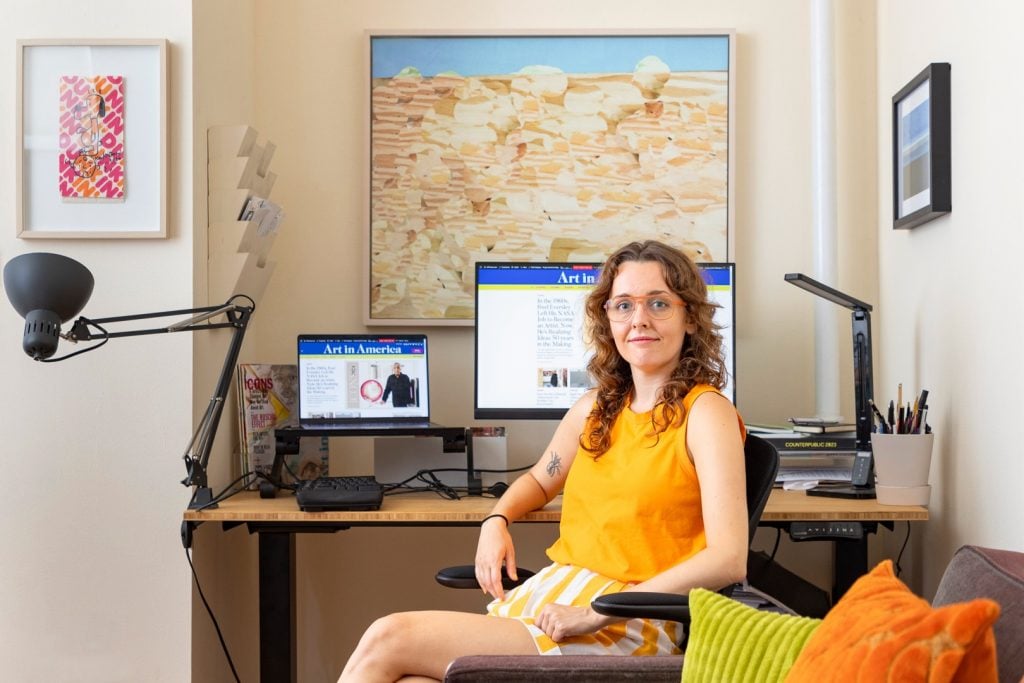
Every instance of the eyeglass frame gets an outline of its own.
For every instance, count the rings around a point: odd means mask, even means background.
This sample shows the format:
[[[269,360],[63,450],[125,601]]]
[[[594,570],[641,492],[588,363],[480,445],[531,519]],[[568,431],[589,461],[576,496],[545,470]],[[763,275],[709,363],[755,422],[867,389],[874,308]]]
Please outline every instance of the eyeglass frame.
[[[626,322],[631,320],[642,307],[654,320],[668,320],[672,318],[676,308],[687,308],[686,302],[681,300],[676,301],[667,296],[658,294],[643,296],[618,296],[608,300],[603,305],[606,315],[611,322]],[[615,304],[626,300],[631,301],[634,307],[625,317],[617,318],[613,317],[612,310]],[[660,299],[669,304],[667,316],[661,317],[650,308],[649,301]]]

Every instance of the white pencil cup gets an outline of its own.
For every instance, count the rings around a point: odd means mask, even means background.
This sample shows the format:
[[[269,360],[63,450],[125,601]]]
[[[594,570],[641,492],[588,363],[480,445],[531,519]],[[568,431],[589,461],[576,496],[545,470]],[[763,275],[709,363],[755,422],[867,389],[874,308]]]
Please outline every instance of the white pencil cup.
[[[889,505],[928,505],[931,488],[928,482],[934,434],[889,434],[871,433],[871,441],[876,473],[876,495],[878,503]]]

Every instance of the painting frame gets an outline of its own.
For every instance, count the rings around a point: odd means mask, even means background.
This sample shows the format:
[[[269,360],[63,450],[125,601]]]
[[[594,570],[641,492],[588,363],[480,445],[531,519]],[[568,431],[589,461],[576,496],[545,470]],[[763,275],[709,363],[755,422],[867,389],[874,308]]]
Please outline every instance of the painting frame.
[[[895,94],[892,99],[892,155],[893,229],[911,229],[951,212],[951,108],[950,63],[931,63]]]
[[[560,247],[571,239],[544,241],[547,236],[536,236],[547,253],[499,253],[492,245],[480,246],[478,238],[484,230],[461,220],[479,205],[467,191],[464,211],[457,220],[436,222],[444,228],[424,237],[431,229],[416,231],[419,226],[394,228],[381,219],[379,196],[380,149],[392,149],[380,143],[381,122],[396,112],[379,109],[381,79],[398,79],[405,70],[393,65],[391,75],[376,68],[387,60],[377,57],[381,41],[437,43],[432,52],[449,56],[453,51],[440,49],[443,41],[528,42],[532,51],[558,40],[573,43],[600,40],[612,45],[634,41],[651,46],[651,56],[668,43],[694,46],[711,40],[718,60],[709,68],[670,68],[671,75],[713,72],[717,119],[707,126],[715,130],[704,162],[715,165],[714,185],[696,218],[681,217],[716,240],[713,250],[687,232],[660,225],[637,227],[639,220],[615,232],[616,247],[632,239],[663,239],[685,243],[697,260],[733,261],[735,253],[735,153],[736,34],[734,30],[620,30],[622,31],[510,30],[480,31],[369,30],[365,31],[366,77],[364,188],[364,274],[363,321],[365,325],[473,326],[473,276],[475,260],[603,260],[615,247],[605,244],[601,251],[567,253]],[[395,267],[389,274],[385,269],[407,255],[405,241],[419,239],[423,251],[449,248],[453,243],[472,244],[462,252],[437,256],[450,258],[453,264],[428,264],[416,274]],[[451,71],[439,68],[415,74],[441,88],[438,79]],[[405,306],[409,291],[415,286],[420,300],[437,310]],[[679,213],[671,203],[694,202],[692,196],[681,200],[674,195],[656,200],[667,206],[666,214]],[[416,155],[395,156],[399,163],[415,163]],[[636,203],[641,211],[656,211],[656,204]],[[631,61],[625,70],[634,69],[633,75],[640,73],[641,65]],[[498,71],[502,78],[511,78],[522,71]],[[466,75],[465,79],[495,80],[493,76]],[[453,294],[462,298],[454,304],[441,300]],[[402,121],[413,122],[422,112],[412,112]],[[424,190],[422,202],[425,207],[434,199]],[[580,74],[565,68],[565,75],[571,80]],[[544,64],[543,58],[521,65]],[[448,159],[448,169],[436,167],[443,174],[452,170]],[[478,203],[486,209],[491,197]],[[530,242],[531,234],[526,234],[521,241]],[[603,73],[583,75],[605,78]]]
[[[24,239],[130,239],[167,237],[168,127],[168,41],[164,39],[18,39],[17,44],[16,169],[16,237]],[[100,74],[117,76],[123,97],[123,114],[117,130],[123,182],[118,196],[65,196],[64,188],[58,188],[58,176],[64,172],[61,145],[64,121],[61,109],[65,104],[57,83],[68,76],[92,78]]]

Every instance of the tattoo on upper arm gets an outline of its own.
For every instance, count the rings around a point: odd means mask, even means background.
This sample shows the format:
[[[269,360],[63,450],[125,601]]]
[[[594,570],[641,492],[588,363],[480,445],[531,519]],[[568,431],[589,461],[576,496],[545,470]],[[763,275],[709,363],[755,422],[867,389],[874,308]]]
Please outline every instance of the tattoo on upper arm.
[[[552,450],[549,462],[546,467],[546,471],[549,476],[553,477],[561,473],[561,460],[559,455],[554,451]]]

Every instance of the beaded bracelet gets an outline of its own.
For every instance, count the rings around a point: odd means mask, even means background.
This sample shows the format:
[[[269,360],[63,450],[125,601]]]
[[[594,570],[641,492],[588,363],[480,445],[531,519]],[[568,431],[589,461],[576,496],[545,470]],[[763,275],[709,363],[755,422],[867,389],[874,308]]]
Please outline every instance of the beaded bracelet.
[[[506,516],[499,513],[495,513],[484,517],[480,524],[482,526],[485,522],[492,518],[500,518],[504,520],[507,528],[510,524],[510,521]]]

